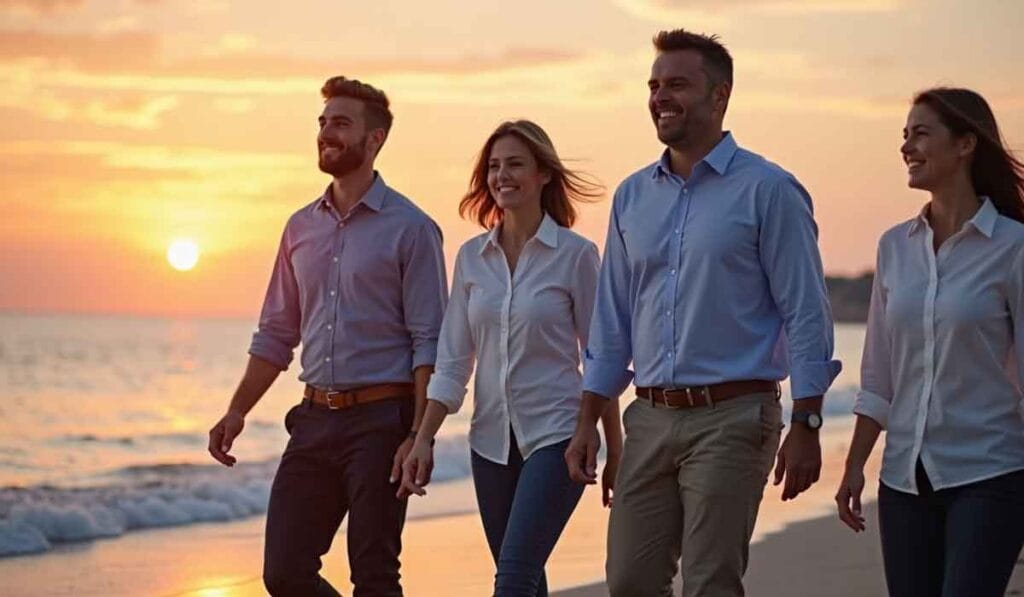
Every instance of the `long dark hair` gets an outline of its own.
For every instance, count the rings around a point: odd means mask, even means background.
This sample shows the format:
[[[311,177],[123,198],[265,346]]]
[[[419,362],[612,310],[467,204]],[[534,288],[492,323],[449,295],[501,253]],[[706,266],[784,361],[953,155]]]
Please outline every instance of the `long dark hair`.
[[[1005,144],[990,106],[981,95],[969,89],[938,87],[918,93],[913,100],[914,105],[924,104],[935,110],[943,124],[957,137],[972,133],[978,140],[971,164],[970,172],[971,182],[977,194],[989,197],[1000,214],[1024,223],[1024,163],[1017,159]]]
[[[524,142],[535,158],[540,169],[551,173],[551,179],[542,190],[541,202],[542,210],[561,226],[571,228],[577,217],[574,202],[592,202],[602,195],[603,187],[595,180],[583,173],[567,168],[559,157],[549,136],[540,126],[529,120],[517,120],[502,122],[487,139],[479,155],[471,177],[469,189],[460,202],[459,211],[461,216],[475,220],[486,229],[491,229],[502,220],[503,212],[490,194],[487,184],[487,179],[490,151],[498,139],[507,135],[513,136]]]

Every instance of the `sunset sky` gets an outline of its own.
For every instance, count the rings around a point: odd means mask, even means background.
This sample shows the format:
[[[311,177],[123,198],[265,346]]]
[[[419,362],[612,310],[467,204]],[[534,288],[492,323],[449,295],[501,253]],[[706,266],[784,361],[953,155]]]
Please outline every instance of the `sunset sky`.
[[[842,275],[871,268],[880,232],[917,211],[927,196],[905,188],[905,172],[896,149],[912,92],[938,83],[974,87],[988,98],[1012,147],[1024,150],[1024,79],[1020,65],[1024,4],[1019,0],[518,0],[349,1],[345,0],[0,0],[0,310],[232,316],[256,317],[282,227],[289,214],[317,196],[329,179],[316,168],[315,143],[320,85],[327,76],[342,74],[369,82],[389,93],[397,120],[377,165],[387,182],[415,200],[442,225],[449,259],[475,227],[458,219],[456,208],[477,150],[494,126],[506,118],[529,117],[547,128],[561,154],[605,183],[610,193],[625,175],[655,159],[660,150],[646,107],[652,33],[675,26],[720,34],[736,60],[735,86],[726,124],[741,144],[788,168],[807,186],[815,201],[826,271]],[[177,272],[167,261],[168,246],[177,238],[192,238],[202,252],[194,270]],[[610,199],[585,209],[579,231],[602,245]]]

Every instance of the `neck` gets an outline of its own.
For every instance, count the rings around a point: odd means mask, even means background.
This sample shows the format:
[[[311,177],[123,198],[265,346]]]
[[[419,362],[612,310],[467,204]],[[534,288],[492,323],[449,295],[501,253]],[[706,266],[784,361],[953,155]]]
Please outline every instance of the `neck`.
[[[347,213],[366,193],[374,182],[375,177],[372,165],[367,165],[340,177],[334,177],[331,185],[332,193],[332,202],[336,210],[341,214]]]
[[[957,231],[977,213],[981,203],[967,175],[960,174],[931,191],[931,200],[928,213],[929,220],[933,228],[940,228],[953,232]]]
[[[505,210],[502,217],[501,228],[498,241],[505,247],[522,247],[531,238],[535,235],[543,219],[543,213],[538,201],[537,204],[528,206],[513,210]]]
[[[712,151],[723,138],[722,127],[715,127],[699,139],[685,145],[669,146],[670,156],[670,165],[673,173],[684,178],[689,178],[695,165]]]

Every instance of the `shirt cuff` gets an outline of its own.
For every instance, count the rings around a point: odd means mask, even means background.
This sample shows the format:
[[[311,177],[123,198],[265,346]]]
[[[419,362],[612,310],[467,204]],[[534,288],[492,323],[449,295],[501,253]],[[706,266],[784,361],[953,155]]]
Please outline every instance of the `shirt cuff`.
[[[254,334],[248,353],[253,356],[260,358],[276,366],[283,371],[287,370],[294,356],[294,351],[285,343],[263,332],[258,332]]]
[[[414,370],[422,366],[434,366],[436,361],[437,349],[437,340],[425,340],[413,348],[412,363],[412,369]]]
[[[618,361],[594,357],[591,353],[586,351],[584,361],[583,390],[610,399],[614,399],[620,396],[634,379],[634,373],[621,365]]]
[[[820,362],[806,362],[793,365],[791,373],[791,392],[794,400],[822,396],[826,393],[834,380],[843,368],[839,359]]]
[[[853,413],[869,417],[874,420],[884,429],[887,427],[887,423],[889,412],[891,408],[891,403],[878,395],[862,389],[857,394],[853,409]]]
[[[445,406],[449,414],[454,414],[460,409],[467,392],[465,385],[459,383],[455,380],[451,378],[435,372],[430,378],[427,388],[427,398],[440,403]]]

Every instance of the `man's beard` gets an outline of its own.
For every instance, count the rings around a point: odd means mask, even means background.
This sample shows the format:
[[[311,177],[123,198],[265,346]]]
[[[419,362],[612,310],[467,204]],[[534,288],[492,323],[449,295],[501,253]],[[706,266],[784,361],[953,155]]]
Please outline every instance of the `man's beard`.
[[[333,159],[325,159],[323,155],[320,155],[318,165],[320,170],[335,177],[340,178],[358,169],[365,162],[366,156],[366,147],[367,135],[363,135],[365,136],[357,143],[349,145]]]

